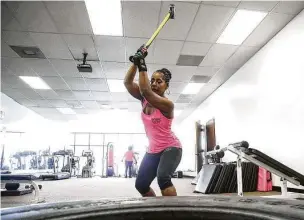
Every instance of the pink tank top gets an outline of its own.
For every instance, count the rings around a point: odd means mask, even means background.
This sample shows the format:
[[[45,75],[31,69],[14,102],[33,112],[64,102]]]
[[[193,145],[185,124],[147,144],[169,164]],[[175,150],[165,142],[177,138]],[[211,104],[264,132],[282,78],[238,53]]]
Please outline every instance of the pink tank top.
[[[133,157],[134,155],[133,151],[127,151],[125,154],[125,161],[133,161]]]
[[[148,139],[149,139],[149,144],[148,153],[158,153],[164,150],[169,147],[174,147],[181,148],[181,144],[179,140],[171,130],[172,119],[168,119],[162,114],[160,110],[155,108],[153,112],[149,115],[145,114],[142,109],[142,111],[141,116],[142,114],[142,119]],[[148,102],[147,101],[147,100],[144,100],[143,105],[143,110]]]

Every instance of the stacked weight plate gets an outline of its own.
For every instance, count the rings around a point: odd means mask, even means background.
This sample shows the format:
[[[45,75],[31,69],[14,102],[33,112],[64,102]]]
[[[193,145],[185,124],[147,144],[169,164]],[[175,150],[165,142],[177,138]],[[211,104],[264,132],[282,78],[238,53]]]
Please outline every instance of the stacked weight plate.
[[[201,170],[197,184],[194,192],[198,192],[206,194],[210,194],[229,193],[237,192],[237,177],[236,162],[231,163],[213,164],[204,165]],[[242,165],[243,189],[243,192],[247,192],[256,191],[258,174],[258,167],[252,163],[248,162],[243,162]]]

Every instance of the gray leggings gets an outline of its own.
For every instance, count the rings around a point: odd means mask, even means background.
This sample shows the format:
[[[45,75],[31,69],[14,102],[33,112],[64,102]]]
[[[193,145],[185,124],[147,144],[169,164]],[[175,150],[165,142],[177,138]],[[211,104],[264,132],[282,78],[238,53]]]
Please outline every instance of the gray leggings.
[[[146,153],[141,163],[135,185],[136,189],[143,195],[149,192],[151,182],[157,177],[159,188],[163,190],[173,185],[171,181],[172,176],[179,164],[181,160],[182,156],[182,149],[175,147],[170,147],[161,152],[156,154]]]

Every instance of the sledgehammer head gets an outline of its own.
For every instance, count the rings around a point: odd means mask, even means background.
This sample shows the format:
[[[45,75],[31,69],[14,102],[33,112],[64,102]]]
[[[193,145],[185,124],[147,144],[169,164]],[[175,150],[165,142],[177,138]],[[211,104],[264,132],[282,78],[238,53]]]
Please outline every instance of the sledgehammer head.
[[[170,19],[175,19],[175,8],[174,4],[170,4],[169,13],[170,11]]]

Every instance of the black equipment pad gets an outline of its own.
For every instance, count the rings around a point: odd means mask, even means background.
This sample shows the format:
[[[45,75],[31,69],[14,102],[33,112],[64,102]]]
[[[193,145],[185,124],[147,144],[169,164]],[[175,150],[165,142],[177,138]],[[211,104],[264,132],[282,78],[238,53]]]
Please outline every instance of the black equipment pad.
[[[280,162],[257,150],[253,148],[248,148],[247,151],[243,152],[249,155],[254,155],[256,159],[277,170],[286,175],[290,177],[293,177],[300,182],[300,185],[304,185],[304,176],[301,174],[290,168],[286,166]]]
[[[18,190],[1,190],[1,196],[19,196],[32,193],[34,191],[31,189],[24,189],[20,190],[20,189]]]
[[[206,191],[206,194],[211,194],[213,191],[215,187],[217,182],[218,182],[219,177],[221,173],[221,171],[223,167],[222,165],[218,164],[216,164],[216,168],[214,173],[212,177],[209,185]]]
[[[41,175],[41,177],[43,180],[47,179],[56,180],[67,179],[71,177],[70,174],[71,173],[67,173],[63,172],[61,173],[49,174],[45,174]]]
[[[1,174],[1,180],[9,181],[10,180],[18,181],[19,180],[26,180],[31,181],[40,179],[38,178],[40,177],[32,174]]]

